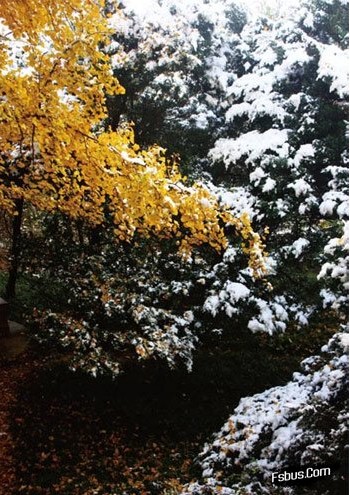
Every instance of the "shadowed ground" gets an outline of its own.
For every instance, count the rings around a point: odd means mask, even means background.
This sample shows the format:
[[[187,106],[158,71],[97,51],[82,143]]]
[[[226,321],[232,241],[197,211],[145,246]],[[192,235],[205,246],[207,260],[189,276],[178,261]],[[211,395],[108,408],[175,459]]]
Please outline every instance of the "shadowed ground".
[[[91,379],[78,373],[73,374],[66,370],[57,356],[48,355],[33,347],[23,353],[19,353],[26,341],[11,337],[1,352],[0,382],[3,394],[0,418],[0,495],[26,494],[102,495],[174,495],[182,484],[199,475],[193,460],[214,431],[219,429],[242,397],[287,381],[302,358],[313,351],[302,339],[302,334],[294,334],[294,342],[282,339],[272,342],[268,338],[255,336],[248,339],[238,336],[218,345],[208,344],[197,352],[193,373],[189,374],[182,370],[172,372],[156,363],[141,364],[131,369],[114,384],[106,379]],[[314,330],[312,341],[316,351],[328,330]]]

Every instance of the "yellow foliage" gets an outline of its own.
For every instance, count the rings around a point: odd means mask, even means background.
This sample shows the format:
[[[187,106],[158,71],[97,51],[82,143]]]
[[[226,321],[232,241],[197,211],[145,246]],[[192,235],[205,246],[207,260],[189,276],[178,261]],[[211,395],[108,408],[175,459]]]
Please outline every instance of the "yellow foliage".
[[[108,45],[111,32],[107,18],[102,15],[102,2],[95,0],[2,0],[0,32],[0,148],[0,207],[16,215],[16,200],[22,199],[41,210],[53,211],[58,210],[75,218],[82,218],[93,224],[103,224],[107,208],[114,221],[117,239],[130,241],[136,231],[145,236],[155,235],[162,238],[178,237],[180,250],[184,256],[189,256],[193,247],[207,243],[218,251],[227,245],[224,229],[226,224],[233,225],[243,242],[243,248],[250,258],[250,265],[256,275],[264,268],[261,240],[253,231],[248,217],[235,218],[228,212],[221,209],[216,200],[202,185],[187,186],[175,163],[169,166],[162,148],[155,147],[142,151],[135,142],[132,128],[127,126],[116,131],[102,129],[101,122],[108,117],[105,102],[105,94],[120,94],[125,92],[112,73],[109,58],[102,49]]]

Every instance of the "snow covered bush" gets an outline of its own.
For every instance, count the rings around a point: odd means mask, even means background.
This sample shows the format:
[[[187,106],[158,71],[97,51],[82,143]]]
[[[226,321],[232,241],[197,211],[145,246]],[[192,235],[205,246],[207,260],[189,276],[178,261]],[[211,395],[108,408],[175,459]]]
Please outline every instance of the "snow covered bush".
[[[203,316],[203,308],[209,296],[210,285],[206,280],[206,272],[224,256],[207,245],[193,251],[191,259],[184,260],[177,250],[177,240],[135,239],[134,245],[126,243],[112,243],[109,229],[100,229],[97,233],[82,224],[79,228],[68,223],[64,217],[53,217],[50,222],[46,218],[46,234],[41,239],[27,237],[26,252],[28,270],[37,281],[54,280],[56,289],[61,292],[57,301],[47,301],[48,308],[35,314],[36,333],[40,341],[57,345],[71,356],[71,368],[83,370],[94,375],[107,373],[116,376],[124,365],[138,359],[158,358],[164,361],[172,368],[181,363],[191,370],[194,351],[207,331],[212,332],[213,318],[208,323]],[[235,248],[235,259],[230,269],[233,281],[245,270],[249,272],[250,285],[255,283],[254,267],[247,267],[247,254],[255,252],[253,244],[242,248],[242,239],[235,239],[235,231],[228,235]],[[231,292],[232,305],[250,291],[242,283],[232,282],[226,289]],[[31,254],[38,249],[38,244],[43,254],[40,258]]]
[[[341,478],[342,474],[338,468],[340,462],[346,466],[348,435],[348,334],[343,331],[334,335],[322,349],[320,355],[309,357],[302,362],[300,372],[294,373],[292,381],[283,386],[275,387],[253,396],[242,399],[232,415],[220,431],[216,434],[212,443],[206,445],[199,457],[199,462],[202,469],[202,481],[191,484],[183,491],[183,495],[222,494],[230,495],[291,494],[303,493],[303,485],[277,485],[272,483],[272,473],[292,472],[309,467],[323,466],[332,468],[332,476],[328,483],[323,478],[321,492],[309,485],[307,493],[331,494],[336,492],[330,491]]]
[[[236,75],[227,89],[220,106],[225,109],[225,123],[221,129],[221,135],[208,155],[211,161],[211,172],[218,195],[233,210],[242,208],[242,202],[231,200],[238,195],[247,199],[244,207],[251,215],[257,228],[269,230],[266,241],[271,263],[270,281],[273,285],[272,298],[283,297],[288,301],[285,311],[295,304],[304,310],[305,317],[317,309],[333,306],[345,316],[347,295],[346,242],[341,231],[348,215],[348,161],[347,104],[348,82],[347,60],[348,28],[348,2],[332,1],[299,2],[286,17],[274,20],[260,17],[247,23],[240,34],[239,41],[232,45],[231,58],[235,61]]]
[[[145,8],[141,3],[126,1],[121,3],[122,17],[119,12],[115,15],[116,32],[112,46],[114,57],[114,67],[119,80],[128,90],[123,98],[114,98],[109,101],[111,120],[112,125],[117,125],[123,119],[134,122],[138,141],[143,144],[153,143],[157,135],[157,142],[172,152],[180,153],[183,167],[191,165],[187,170],[192,176],[198,159],[203,159],[218,136],[219,123],[223,116],[220,101],[234,75],[235,68],[227,63],[226,53],[230,52],[230,45],[246,23],[246,15],[243,9],[230,0],[222,0],[189,2],[185,0],[175,2],[171,0],[161,1],[155,0]]]
[[[320,211],[327,217],[339,218],[337,222],[327,222],[325,226],[330,232],[329,239],[323,250],[320,258],[323,263],[317,278],[324,284],[321,293],[324,307],[329,307],[343,314],[347,317],[348,311],[349,267],[349,230],[348,213],[349,203],[347,190],[348,186],[348,171],[345,167],[330,167],[332,178],[329,184],[329,191],[323,196],[323,200],[320,206]]]
[[[151,245],[140,241],[140,247],[118,246],[108,243],[103,246],[99,254],[83,251],[78,244],[66,255],[62,252],[50,266],[45,263],[53,256],[51,252],[44,262],[31,268],[38,278],[50,276],[55,279],[57,284],[64,285],[65,299],[59,307],[39,312],[35,316],[37,337],[40,341],[55,344],[69,355],[72,369],[79,369],[95,376],[99,374],[108,374],[115,377],[127,363],[135,359],[160,358],[173,367],[182,361],[189,370],[191,368],[193,351],[198,340],[194,326],[194,317],[190,307],[182,305],[189,295],[190,286],[185,277],[186,267],[175,253],[166,255],[157,245]]]

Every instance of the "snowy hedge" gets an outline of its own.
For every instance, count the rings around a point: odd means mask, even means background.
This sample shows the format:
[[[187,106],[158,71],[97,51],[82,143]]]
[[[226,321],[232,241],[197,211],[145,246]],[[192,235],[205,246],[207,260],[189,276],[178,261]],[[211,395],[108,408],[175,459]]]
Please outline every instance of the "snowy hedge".
[[[292,381],[283,386],[275,387],[250,397],[243,398],[233,414],[214,438],[211,444],[206,445],[199,457],[199,462],[202,469],[202,478],[199,482],[190,484],[181,495],[223,494],[227,495],[250,494],[290,494],[299,493],[303,489],[302,485],[289,486],[272,484],[272,473],[291,472],[317,466],[333,467],[346,458],[348,444],[348,334],[343,331],[334,335],[322,349],[320,355],[309,357],[302,362],[300,372],[294,373]],[[336,482],[340,475],[337,469],[332,475],[331,482]],[[308,493],[313,493],[310,484]],[[323,495],[329,492],[324,488]]]

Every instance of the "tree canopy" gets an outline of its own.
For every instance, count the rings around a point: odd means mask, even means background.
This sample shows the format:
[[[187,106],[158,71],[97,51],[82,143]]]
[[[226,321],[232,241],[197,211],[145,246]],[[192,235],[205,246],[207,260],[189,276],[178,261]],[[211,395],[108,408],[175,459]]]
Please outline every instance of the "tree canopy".
[[[2,14],[4,19],[1,28],[2,87],[0,137],[1,141],[0,190],[1,207],[16,215],[16,200],[25,200],[37,208],[49,211],[58,210],[74,218],[82,218],[94,224],[103,224],[107,210],[114,224],[116,237],[122,240],[130,240],[136,231],[144,235],[153,234],[164,237],[179,236],[182,251],[188,255],[193,245],[208,243],[216,249],[222,249],[226,244],[224,225],[231,222],[246,241],[259,248],[259,239],[252,233],[248,218],[234,219],[230,213],[220,208],[216,200],[205,187],[198,184],[188,185],[180,174],[175,163],[166,160],[163,150],[157,146],[142,150],[135,142],[132,128],[127,124],[113,131],[106,125],[107,115],[106,96],[125,92],[113,75],[107,50],[112,29],[108,22],[108,14],[102,15],[102,4],[95,2],[71,1],[53,2],[42,0],[38,2],[17,2],[15,9],[12,1],[4,4]],[[36,15],[26,16],[28,9]]]

